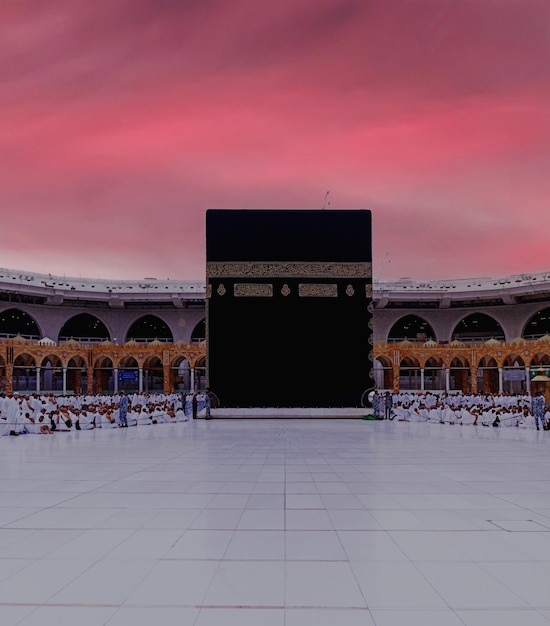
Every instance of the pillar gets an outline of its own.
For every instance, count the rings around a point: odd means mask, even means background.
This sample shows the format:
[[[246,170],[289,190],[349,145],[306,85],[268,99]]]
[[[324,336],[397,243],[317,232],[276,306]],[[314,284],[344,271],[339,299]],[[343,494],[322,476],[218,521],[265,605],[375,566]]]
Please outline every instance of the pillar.
[[[166,395],[167,394],[172,392],[171,386],[170,371],[170,367],[167,365],[163,365],[163,391]]]
[[[504,368],[500,367],[498,369],[498,393],[502,393],[503,391],[503,369]]]
[[[13,391],[13,364],[7,362],[6,367],[6,393],[10,395]]]
[[[478,386],[477,381],[478,370],[477,366],[472,366],[471,369],[471,391],[473,394],[477,394],[478,390]]]
[[[62,371],[62,389],[63,395],[66,395],[67,389],[67,368],[63,366]]]
[[[190,391],[193,392],[195,391],[195,382],[194,377],[195,379],[194,372],[195,372],[194,367],[190,367]]]
[[[447,393],[450,389],[450,368],[446,367],[445,368],[445,390]]]
[[[88,395],[92,395],[93,393],[93,368],[88,366],[86,369],[87,374],[86,387],[87,387],[86,391]]]
[[[114,394],[118,394],[118,368],[114,366],[113,371],[113,388]]]
[[[143,391],[143,368],[141,367],[139,367],[138,374],[138,389],[139,393],[142,393]]]
[[[393,391],[394,393],[398,393],[400,389],[400,366],[398,365],[394,365],[392,369],[393,373]]]
[[[77,395],[80,395],[82,392],[81,384],[82,372],[81,368],[77,368],[79,369],[74,370],[75,390],[74,390]]]
[[[421,368],[420,371],[420,390],[423,391],[425,390],[425,383],[424,372],[424,368]]]
[[[36,366],[36,392],[39,393],[40,391],[40,373],[41,369],[40,366]]]

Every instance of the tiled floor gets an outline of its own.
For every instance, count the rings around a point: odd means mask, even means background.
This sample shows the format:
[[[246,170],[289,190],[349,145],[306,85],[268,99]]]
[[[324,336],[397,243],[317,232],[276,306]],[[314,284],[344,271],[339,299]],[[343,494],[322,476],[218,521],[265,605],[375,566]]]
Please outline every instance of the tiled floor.
[[[550,433],[525,430],[337,419],[216,420],[180,424],[0,439],[0,625],[13,625],[302,626],[536,626],[550,623]]]

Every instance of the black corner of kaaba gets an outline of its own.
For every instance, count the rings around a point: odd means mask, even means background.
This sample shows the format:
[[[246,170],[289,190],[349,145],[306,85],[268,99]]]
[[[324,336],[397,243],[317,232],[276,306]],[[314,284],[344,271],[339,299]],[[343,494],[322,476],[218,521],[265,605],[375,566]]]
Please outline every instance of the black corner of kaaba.
[[[207,381],[224,407],[359,407],[362,392],[373,385],[371,212],[366,210],[235,210],[210,209],[206,213],[207,341]]]

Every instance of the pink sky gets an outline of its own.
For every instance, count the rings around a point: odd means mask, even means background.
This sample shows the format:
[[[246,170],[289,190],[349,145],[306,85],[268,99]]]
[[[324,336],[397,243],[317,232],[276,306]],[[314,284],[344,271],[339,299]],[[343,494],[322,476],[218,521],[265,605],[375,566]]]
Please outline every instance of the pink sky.
[[[499,275],[550,270],[550,2],[546,0],[242,0],[50,0],[3,0],[0,4],[0,162],[0,266],[63,275],[129,279],[147,276],[203,280],[205,259],[205,212],[207,208],[322,208],[327,189],[332,208],[367,208],[373,211],[374,277],[428,279]]]

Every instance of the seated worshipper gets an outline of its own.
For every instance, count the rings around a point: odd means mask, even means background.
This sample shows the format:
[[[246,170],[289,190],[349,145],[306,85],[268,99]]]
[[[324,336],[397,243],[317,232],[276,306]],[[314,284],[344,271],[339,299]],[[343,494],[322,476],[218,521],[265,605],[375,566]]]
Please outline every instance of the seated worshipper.
[[[486,427],[491,426],[494,422],[496,418],[496,409],[488,407],[481,412],[480,419],[482,426]]]
[[[87,409],[83,409],[76,414],[75,428],[78,430],[90,430],[95,427],[94,416],[88,413]]]
[[[76,418],[75,419],[75,414],[66,406],[60,406],[59,411],[63,418],[67,426],[70,428],[72,427]]]
[[[441,406],[438,402],[429,412],[429,422],[432,423],[443,423],[442,418],[442,408]]]
[[[519,419],[521,415],[521,410],[520,412],[519,407],[511,405],[507,409],[502,411],[500,415],[500,425],[504,427],[517,427]]]
[[[130,407],[128,410],[127,415],[127,422],[128,426],[136,426],[137,424],[136,413],[134,409]]]
[[[465,406],[460,411],[460,418],[459,422],[463,425],[476,425],[478,416],[474,408],[470,409]]]
[[[113,412],[110,408],[108,409],[103,408],[99,411],[100,423],[100,428],[117,428],[118,424],[113,416]],[[96,425],[97,427],[97,420]]]
[[[59,409],[56,409],[50,412],[50,425],[52,430],[64,432],[69,432],[72,426],[72,422],[68,421],[66,417],[61,413]]]
[[[137,405],[135,411],[135,417],[137,425],[138,426],[151,425],[152,422],[148,411],[146,407],[142,407],[141,405]]]
[[[442,422],[450,425],[454,425],[457,421],[457,415],[453,405],[449,405],[443,409],[441,414]]]
[[[406,403],[396,402],[393,406],[393,410],[397,417],[398,421],[411,421],[410,416],[409,405]]]
[[[34,418],[36,427],[40,430],[41,434],[53,434],[50,424],[51,424],[50,419],[47,413],[45,408],[41,408],[38,413]]]
[[[157,404],[152,407],[151,418],[153,423],[163,423],[166,421],[168,421],[166,413],[166,409],[161,404]]]
[[[523,414],[520,419],[518,423],[518,428],[536,429],[536,424],[535,419],[529,408],[525,407],[523,410]]]
[[[416,410],[410,410],[410,418],[411,422],[424,422],[428,421],[429,417],[429,412],[425,405],[421,403]]]
[[[182,407],[178,407],[175,411],[175,417],[176,421],[180,422],[184,422],[188,421],[188,417]]]
[[[24,427],[27,432],[31,434],[53,434],[49,425],[44,422],[40,422],[40,417],[36,418],[30,415],[31,414],[26,412],[24,422],[25,422]],[[44,415],[41,415],[43,421],[44,419]]]
[[[168,423],[173,423],[177,422],[175,412],[173,406],[169,406],[166,410],[166,420],[164,420]]]

